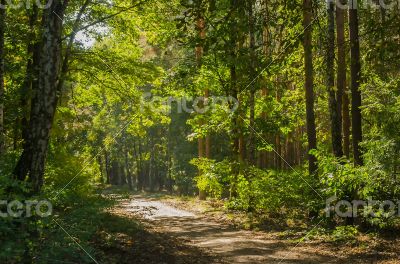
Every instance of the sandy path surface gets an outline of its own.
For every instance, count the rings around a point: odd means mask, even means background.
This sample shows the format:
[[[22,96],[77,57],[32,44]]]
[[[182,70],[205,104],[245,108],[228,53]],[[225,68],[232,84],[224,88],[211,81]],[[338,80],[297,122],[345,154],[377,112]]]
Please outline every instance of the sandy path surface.
[[[155,226],[162,232],[175,237],[181,238],[192,246],[198,247],[210,252],[223,260],[222,263],[246,263],[250,264],[267,263],[280,263],[284,264],[295,263],[378,263],[370,260],[363,260],[351,257],[350,259],[336,249],[330,248],[318,247],[318,249],[307,243],[296,243],[274,238],[263,232],[258,232],[236,229],[207,218],[197,213],[190,212],[186,210],[179,209],[156,198],[152,198],[140,196],[136,196],[128,202],[124,203],[123,207],[127,211],[141,217],[144,221],[149,222]]]

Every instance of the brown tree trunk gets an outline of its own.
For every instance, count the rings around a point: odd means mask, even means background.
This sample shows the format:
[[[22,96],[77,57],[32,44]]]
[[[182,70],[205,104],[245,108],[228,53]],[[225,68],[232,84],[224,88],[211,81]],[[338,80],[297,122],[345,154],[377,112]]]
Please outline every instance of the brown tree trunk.
[[[336,10],[337,41],[338,58],[337,73],[337,96],[338,106],[342,114],[342,122],[343,144],[343,151],[346,157],[349,158],[350,152],[349,148],[350,132],[349,106],[349,101],[348,96],[346,92],[346,57],[345,34],[345,24],[346,12],[342,7],[337,7]],[[344,4],[344,2],[341,3]]]
[[[267,168],[267,157],[268,159],[267,151],[263,150],[258,154],[260,155],[259,160],[260,160],[259,167],[263,169]],[[262,91],[262,96],[265,100],[266,99],[268,92],[267,88],[263,88]],[[261,116],[263,117],[261,118],[265,120],[267,117],[266,113],[267,112],[263,111]],[[266,137],[265,133],[264,136]]]
[[[203,49],[203,43],[205,36],[205,21],[201,14],[198,15],[196,27],[197,27],[198,32],[199,36],[199,42],[196,47],[196,60],[198,69],[200,69],[202,64],[202,58],[204,50]],[[211,154],[210,153],[210,139],[207,135],[206,139],[202,137],[198,139],[198,154],[199,158],[203,158],[206,153],[206,157]],[[199,190],[199,199],[201,200],[205,200],[206,198],[206,192],[203,190]],[[206,97],[208,97],[208,90],[206,90],[205,93]],[[203,172],[199,171],[199,175]]]
[[[38,7],[34,4],[31,13],[29,17],[29,25],[30,29],[28,42],[27,47],[27,55],[28,57],[26,69],[25,78],[21,88],[20,98],[20,106],[22,110],[21,127],[21,137],[24,143],[27,141],[28,133],[29,121],[29,117],[30,95],[32,94],[32,90],[37,90],[38,80],[38,75],[40,55],[40,46],[36,38],[35,27],[37,23],[38,17]]]
[[[317,170],[317,161],[315,156],[309,153],[312,149],[317,149],[316,128],[315,122],[314,105],[313,74],[312,47],[312,0],[303,0],[303,15],[304,37],[304,56],[305,78],[305,86],[306,108],[306,122],[307,128],[308,148],[309,174],[315,174]]]
[[[5,25],[6,9],[4,8],[0,8],[0,156],[5,150],[5,140],[4,117],[4,82],[5,66],[4,68],[5,62]],[[5,0],[1,0],[1,4],[5,7]]]
[[[124,159],[125,164],[126,176],[129,189],[131,190],[133,189],[132,180],[132,176],[130,167],[129,156],[128,148],[126,146],[125,148],[125,161]]]
[[[351,126],[350,113],[349,105],[350,103],[348,93],[347,80],[344,88],[343,97],[342,111],[343,113],[343,139],[344,153],[348,159],[349,157],[350,159],[350,130]]]
[[[103,160],[101,155],[98,155],[97,157],[97,161],[99,166],[100,178],[100,183],[103,184],[104,182],[103,166]]]
[[[331,123],[331,135],[332,149],[335,156],[339,158],[343,156],[342,141],[342,135],[341,131],[342,129],[341,106],[341,100],[342,94],[336,93],[334,88],[335,84],[335,80],[334,76],[335,68],[334,61],[335,63],[335,32],[334,9],[334,3],[329,0],[327,13],[328,17],[327,46],[326,55],[327,53],[327,67],[326,71],[327,79],[327,89],[329,96],[330,119]]]
[[[248,141],[249,146],[248,153],[248,160],[250,165],[255,165],[255,153],[256,149],[255,132],[254,133],[255,125],[255,93],[257,89],[256,87],[257,81],[255,81],[256,77],[256,72],[255,63],[256,59],[255,52],[255,22],[253,6],[253,0],[250,0],[248,4],[249,5],[248,9],[249,15],[249,35],[250,41],[249,45],[250,53],[250,66],[249,70],[250,74],[250,81],[254,83],[250,85],[250,96],[249,100],[250,116],[249,121],[250,131]]]
[[[28,141],[24,146],[23,152],[16,166],[14,173],[18,179],[23,180],[29,175],[29,179],[32,183],[34,192],[39,192],[43,184],[43,178],[49,139],[58,99],[57,88],[57,84],[59,80],[59,67],[61,59],[61,48],[62,20],[66,6],[59,0],[55,0],[49,8],[44,11],[42,23],[43,30],[42,34],[38,85],[38,89],[33,92],[30,117]]]
[[[110,160],[109,155],[107,151],[104,152],[105,162],[106,179],[106,184],[110,184],[111,180],[111,171]]]
[[[351,87],[352,105],[351,109],[352,123],[352,137],[353,145],[354,161],[355,165],[363,165],[363,162],[360,144],[362,141],[362,128],[361,103],[362,103],[360,87],[361,75],[360,53],[359,46],[359,39],[358,12],[357,7],[356,0],[350,0],[349,15],[349,21],[351,53]]]

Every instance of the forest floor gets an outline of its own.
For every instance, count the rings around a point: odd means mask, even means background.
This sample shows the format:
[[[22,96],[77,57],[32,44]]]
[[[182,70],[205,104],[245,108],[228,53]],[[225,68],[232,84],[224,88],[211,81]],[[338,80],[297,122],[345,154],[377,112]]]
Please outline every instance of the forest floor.
[[[323,236],[309,230],[298,234],[290,234],[280,231],[263,231],[247,230],[237,227],[235,223],[239,217],[226,214],[210,201],[198,201],[194,199],[185,199],[157,194],[149,195],[142,194],[125,197],[112,212],[122,217],[130,217],[141,222],[146,231],[133,240],[139,240],[142,248],[140,257],[132,262],[119,262],[123,263],[236,263],[280,263],[284,264],[297,263],[400,263],[398,251],[400,240],[395,238],[386,239],[364,235],[359,235],[355,241],[337,242],[327,241]],[[130,256],[125,254],[124,259]]]

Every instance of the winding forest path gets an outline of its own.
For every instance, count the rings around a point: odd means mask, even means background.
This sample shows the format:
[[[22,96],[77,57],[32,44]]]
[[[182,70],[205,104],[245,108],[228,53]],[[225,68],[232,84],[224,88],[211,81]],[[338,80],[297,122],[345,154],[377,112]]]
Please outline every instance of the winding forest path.
[[[177,238],[190,246],[195,247],[215,256],[219,259],[217,263],[280,263],[284,264],[295,263],[389,263],[387,262],[375,262],[376,258],[376,253],[371,255],[363,253],[348,252],[345,248],[334,248],[330,245],[323,245],[319,242],[305,241],[299,243],[286,239],[281,239],[265,232],[250,231],[237,229],[210,218],[206,214],[200,213],[194,208],[186,209],[180,209],[175,205],[166,200],[159,198],[137,195],[122,204],[122,208],[131,214],[133,214],[144,222],[151,224],[158,231],[173,237]]]

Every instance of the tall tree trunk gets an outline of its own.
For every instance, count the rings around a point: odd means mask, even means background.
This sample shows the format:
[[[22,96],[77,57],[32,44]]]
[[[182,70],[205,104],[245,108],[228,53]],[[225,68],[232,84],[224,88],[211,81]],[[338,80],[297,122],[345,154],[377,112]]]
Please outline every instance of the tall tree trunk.
[[[0,156],[5,150],[5,140],[4,117],[4,88],[5,60],[5,25],[6,9],[4,8],[0,8]],[[1,4],[5,7],[5,0],[1,0]]]
[[[263,169],[267,168],[267,164],[268,154],[267,154],[268,152],[264,150],[262,150],[259,155],[260,155],[259,160],[260,160],[259,165],[260,168]],[[267,98],[268,92],[267,88],[264,87],[262,90],[262,96],[264,100]],[[266,120],[267,118],[267,114],[264,110],[261,115],[262,119]],[[264,136],[266,137],[265,133]]]
[[[28,139],[25,145],[21,156],[13,173],[18,179],[23,180],[29,175],[29,179],[32,184],[34,192],[39,192],[43,184],[43,178],[50,134],[57,104],[58,99],[57,88],[57,84],[59,80],[59,67],[61,59],[61,48],[62,20],[66,6],[61,0],[55,0],[49,8],[44,11],[42,23],[43,30],[42,34],[38,84],[37,90],[33,91],[31,106],[30,120],[28,132]]]
[[[249,20],[249,35],[250,41],[249,45],[250,53],[250,66],[249,71],[250,81],[254,83],[250,87],[250,92],[249,105],[250,111],[249,126],[251,127],[248,140],[249,147],[248,151],[249,155],[248,156],[248,160],[250,165],[255,165],[255,153],[256,149],[255,132],[254,133],[255,125],[255,97],[256,87],[257,81],[253,81],[256,77],[256,73],[255,62],[256,58],[255,49],[255,22],[253,6],[253,0],[250,0],[248,4]]]
[[[137,190],[139,191],[143,191],[144,189],[144,182],[143,171],[143,167],[141,143],[142,142],[138,141],[137,144],[134,141],[134,146],[136,159],[137,169]],[[137,145],[137,152],[136,149],[136,145]]]
[[[101,155],[98,155],[97,157],[97,161],[99,166],[100,178],[100,183],[103,184],[104,182],[103,166],[103,160]]]
[[[362,141],[362,128],[361,103],[362,101],[361,96],[361,92],[359,88],[360,87],[361,75],[360,52],[359,47],[359,34],[357,2],[356,0],[350,0],[349,15],[349,21],[351,53],[351,87],[352,105],[351,109],[352,123],[352,137],[353,145],[354,161],[355,165],[362,165],[363,162],[360,144]]]
[[[204,50],[203,49],[203,43],[205,36],[205,22],[203,17],[201,13],[201,11],[199,11],[199,13],[196,26],[198,31],[199,37],[199,42],[196,47],[196,60],[198,69],[200,69],[202,64],[202,58]],[[210,156],[210,145],[206,146],[206,144],[210,144],[210,140],[207,136],[205,140],[204,137],[202,137],[198,139],[198,154],[199,158],[201,158],[205,157],[205,154]],[[199,190],[199,199],[201,200],[205,200],[206,198],[206,192],[203,190]],[[208,96],[208,91],[205,91],[205,95]],[[203,172],[199,171],[199,175]]]
[[[269,8],[269,0],[265,0],[263,1],[264,11],[264,15],[263,36],[263,52],[264,56],[268,59],[270,55],[270,46],[269,48],[270,40],[270,36],[269,25],[270,21]],[[259,154],[259,158],[260,162],[259,163],[259,167],[263,169],[267,168],[268,156],[268,152],[264,150],[262,150]],[[264,80],[262,91],[262,96],[263,100],[266,100],[268,95],[268,89],[267,87],[266,80]],[[261,115],[262,119],[265,120],[267,119],[267,114],[264,110]],[[267,138],[267,134],[263,133],[263,136]]]
[[[85,0],[85,1],[78,12],[77,16],[74,22],[74,24],[72,28],[72,32],[69,37],[68,42],[65,49],[65,52],[60,71],[60,76],[59,81],[57,85],[57,91],[61,96],[63,86],[69,70],[69,64],[72,53],[73,44],[81,22],[81,20],[87,8],[90,4],[92,0]]]
[[[345,34],[345,23],[346,11],[340,7],[336,7],[336,16],[337,38],[338,61],[337,70],[337,95],[338,107],[341,112],[342,120],[343,146],[343,152],[348,159],[350,154],[349,146],[350,134],[349,103],[348,94],[347,96],[346,89],[347,84],[346,77],[346,57]],[[344,0],[340,3],[344,4]]]
[[[132,180],[132,176],[130,167],[129,156],[128,148],[126,146],[125,148],[125,164],[126,176],[129,189],[132,190],[133,188]]]
[[[305,78],[305,85],[306,107],[306,122],[307,128],[308,148],[309,174],[315,174],[317,170],[317,161],[315,156],[309,153],[309,151],[317,148],[316,130],[314,108],[314,92],[313,88],[314,84],[313,75],[312,47],[312,0],[303,0],[303,15],[304,37],[304,56]]]
[[[349,157],[350,159],[350,129],[351,127],[349,103],[350,104],[348,93],[348,91],[347,80],[344,89],[345,87],[343,94],[342,113],[343,121],[343,139],[344,153],[348,159]]]
[[[274,159],[275,163],[274,165],[275,169],[279,170],[282,169],[282,157],[281,138],[281,133],[279,128],[274,137],[275,143]],[[277,88],[276,93],[276,100],[279,104],[281,100],[280,90]],[[279,83],[280,81],[277,77],[277,82]]]
[[[339,94],[339,88],[337,94],[334,89],[335,83],[335,77],[334,79],[335,67],[334,63],[335,61],[335,32],[334,9],[334,4],[331,0],[328,3],[327,16],[328,14],[328,22],[326,60],[327,89],[329,96],[329,102],[331,125],[331,135],[332,149],[335,156],[339,158],[343,156],[342,141],[342,135],[341,131],[342,129],[341,106],[341,100],[342,94]]]
[[[111,182],[111,168],[109,154],[107,151],[104,151],[105,163],[106,179],[106,184],[110,184]]]
[[[38,77],[40,54],[40,45],[37,39],[35,32],[35,26],[37,25],[38,15],[38,7],[34,4],[32,10],[29,16],[29,25],[30,29],[27,47],[28,58],[26,68],[25,78],[21,88],[20,97],[20,106],[22,110],[21,127],[21,137],[24,143],[28,140],[29,114],[30,98],[33,90],[37,91],[38,81]]]

